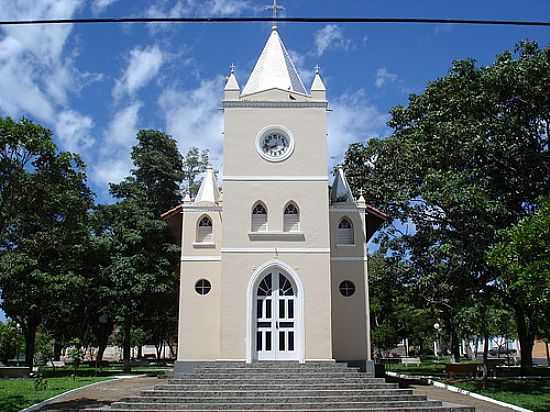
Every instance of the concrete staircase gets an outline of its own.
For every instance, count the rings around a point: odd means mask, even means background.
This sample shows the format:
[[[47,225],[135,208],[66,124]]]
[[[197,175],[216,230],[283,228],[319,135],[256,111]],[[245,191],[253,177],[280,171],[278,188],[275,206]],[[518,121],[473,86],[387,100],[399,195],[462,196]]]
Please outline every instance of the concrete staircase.
[[[412,389],[399,389],[397,384],[387,383],[382,379],[369,377],[357,369],[332,362],[319,362],[300,364],[293,362],[259,362],[248,365],[234,362],[217,362],[196,367],[191,374],[178,378],[172,378],[157,385],[151,390],[142,391],[138,396],[121,400],[106,408],[92,409],[96,412],[162,412],[191,411],[333,411],[452,412],[474,412],[474,408],[470,407],[445,404],[440,401],[429,400],[424,396],[415,395]]]

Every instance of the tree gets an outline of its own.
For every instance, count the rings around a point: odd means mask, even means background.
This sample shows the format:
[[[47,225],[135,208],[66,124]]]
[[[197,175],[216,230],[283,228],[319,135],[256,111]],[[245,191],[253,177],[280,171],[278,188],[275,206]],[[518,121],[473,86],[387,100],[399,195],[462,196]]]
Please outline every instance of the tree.
[[[548,309],[550,305],[550,195],[539,200],[539,209],[531,216],[525,217],[512,227],[502,230],[499,234],[500,241],[489,251],[488,256],[489,261],[500,274],[499,280],[501,288],[513,303],[520,339],[522,366],[526,367],[532,365],[532,351],[535,338],[544,334]]]
[[[4,323],[0,322],[0,362],[7,366],[9,360],[15,358],[18,354],[23,342],[18,332],[16,324],[13,322],[6,322]]]
[[[478,293],[480,298],[492,295],[487,292],[498,286],[499,273],[488,266],[486,253],[497,240],[497,231],[517,222],[534,211],[537,197],[550,191],[550,96],[546,91],[550,76],[550,49],[539,49],[534,43],[522,43],[514,53],[505,52],[498,56],[494,65],[480,68],[471,60],[456,61],[448,75],[429,84],[423,94],[410,96],[408,106],[393,108],[389,125],[394,132],[386,139],[371,139],[367,145],[357,144],[350,146],[344,164],[350,183],[355,190],[364,189],[368,200],[386,211],[395,223],[381,235],[382,250],[390,250],[409,264],[427,304],[437,308],[450,334],[453,354],[458,352],[456,313],[471,302],[467,300]],[[503,291],[506,302],[521,318],[523,309],[514,299]],[[518,339],[528,342],[525,328],[518,322]],[[402,228],[412,227],[408,232]]]
[[[180,250],[169,235],[166,223],[160,219],[160,213],[182,202],[178,189],[183,178],[182,163],[175,141],[169,136],[159,132],[150,130],[141,130],[137,136],[138,144],[132,149],[132,158],[135,166],[130,176],[119,184],[111,184],[111,194],[120,201],[115,204],[98,208],[99,229],[97,233],[107,242],[111,257],[108,265],[103,269],[102,274],[106,281],[101,287],[101,293],[110,303],[112,317],[119,327],[122,336],[124,365],[128,371],[130,362],[132,339],[132,330],[147,324],[149,319],[177,317],[177,303],[178,279],[175,274]]]
[[[198,176],[204,172],[209,164],[209,154],[208,150],[199,151],[198,147],[191,147],[188,151],[183,160],[183,179],[186,183],[186,189],[190,196],[193,196],[197,194],[199,186]]]
[[[26,345],[25,352],[26,364],[32,365],[35,349],[36,329],[49,314],[59,310],[71,310],[60,304],[70,285],[80,284],[82,278],[74,268],[79,265],[81,244],[87,235],[87,214],[93,203],[93,196],[86,184],[85,165],[77,155],[58,151],[52,140],[51,132],[41,126],[24,119],[19,122],[6,118],[0,118],[0,283],[2,301],[1,306],[8,316],[20,324],[24,332]]]

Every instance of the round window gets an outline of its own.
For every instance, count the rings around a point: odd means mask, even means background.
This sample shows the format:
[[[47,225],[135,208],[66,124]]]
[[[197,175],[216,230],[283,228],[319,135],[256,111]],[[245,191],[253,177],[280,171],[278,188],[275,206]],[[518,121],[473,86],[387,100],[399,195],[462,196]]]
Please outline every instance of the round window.
[[[340,282],[339,288],[340,292],[343,296],[348,297],[352,296],[355,292],[355,287],[354,283],[348,280],[347,280]]]
[[[211,289],[211,284],[208,280],[204,279],[200,279],[202,280],[197,281],[195,285],[195,289],[198,294],[201,295],[205,295],[209,293]]]

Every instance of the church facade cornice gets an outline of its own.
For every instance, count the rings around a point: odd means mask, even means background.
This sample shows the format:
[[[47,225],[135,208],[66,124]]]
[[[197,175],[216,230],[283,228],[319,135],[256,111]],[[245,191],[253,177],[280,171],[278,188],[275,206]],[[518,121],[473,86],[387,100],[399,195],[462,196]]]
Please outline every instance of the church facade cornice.
[[[274,108],[313,108],[328,109],[328,102],[324,101],[293,102],[267,101],[223,101],[223,109],[238,108],[265,108],[269,109]]]

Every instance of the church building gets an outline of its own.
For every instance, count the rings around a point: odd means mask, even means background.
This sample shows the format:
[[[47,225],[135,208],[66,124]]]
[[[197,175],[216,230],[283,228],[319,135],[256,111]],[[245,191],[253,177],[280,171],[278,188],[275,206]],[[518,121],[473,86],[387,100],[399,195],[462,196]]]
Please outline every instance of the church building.
[[[385,220],[385,214],[366,204],[362,195],[357,200],[351,191],[342,168],[338,169],[333,181],[329,177],[327,116],[329,112],[326,88],[318,69],[310,89],[305,88],[275,25],[245,87],[241,88],[233,70],[228,76],[224,91],[224,144],[223,189],[221,189],[212,168],[208,168],[196,198],[186,197],[182,204],[162,215],[181,240],[181,261],[178,344],[176,373],[184,373],[202,362],[233,361],[245,362],[291,360],[300,362],[341,360],[371,370],[368,294],[367,242]]]

